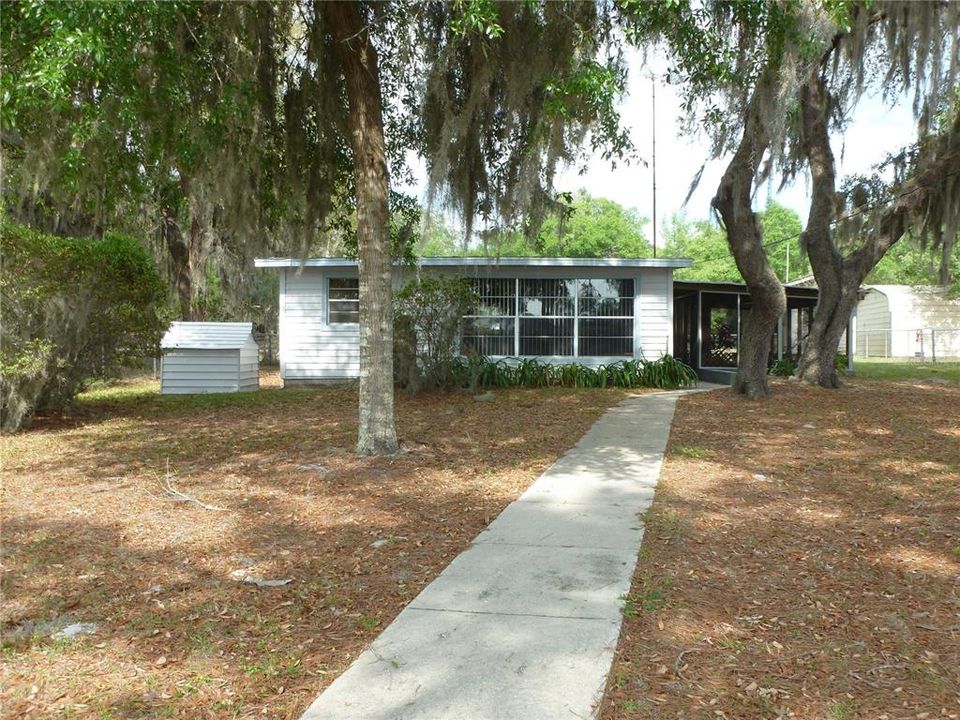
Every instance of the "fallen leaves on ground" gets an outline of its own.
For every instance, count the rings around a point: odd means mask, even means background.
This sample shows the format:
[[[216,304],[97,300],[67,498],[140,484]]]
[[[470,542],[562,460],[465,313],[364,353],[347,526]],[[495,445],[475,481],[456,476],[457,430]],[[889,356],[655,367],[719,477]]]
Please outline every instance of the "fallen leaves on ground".
[[[601,718],[701,718],[914,719],[960,718],[960,387],[903,382],[852,381],[841,390],[829,391],[781,381],[769,399],[753,403],[723,390],[680,399],[661,480],[646,522],[644,543],[625,611],[626,617],[601,713]]]
[[[89,396],[67,417],[41,418],[32,430],[3,439],[3,705],[5,717],[217,718],[296,717],[440,570],[624,393],[616,391],[528,390],[497,392],[491,402],[477,402],[469,393],[397,395],[398,426],[404,450],[394,457],[360,458],[351,452],[356,437],[357,394],[350,389],[266,389],[254,394],[186,398],[157,395],[156,383],[135,383]],[[55,641],[50,635],[76,622],[95,623],[94,632]]]

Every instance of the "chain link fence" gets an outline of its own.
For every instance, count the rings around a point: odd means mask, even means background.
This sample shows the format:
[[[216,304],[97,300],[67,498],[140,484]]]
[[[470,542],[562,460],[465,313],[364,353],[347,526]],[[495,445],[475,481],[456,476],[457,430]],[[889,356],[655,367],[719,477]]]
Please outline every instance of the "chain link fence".
[[[923,362],[950,361],[960,360],[960,329],[952,328],[925,328],[912,330],[856,330],[855,358],[883,358],[909,360],[915,360]]]
[[[279,357],[278,352],[279,348],[278,337],[276,333],[264,332],[254,332],[254,338],[259,347],[260,355],[259,359],[261,365],[275,365],[279,363]]]

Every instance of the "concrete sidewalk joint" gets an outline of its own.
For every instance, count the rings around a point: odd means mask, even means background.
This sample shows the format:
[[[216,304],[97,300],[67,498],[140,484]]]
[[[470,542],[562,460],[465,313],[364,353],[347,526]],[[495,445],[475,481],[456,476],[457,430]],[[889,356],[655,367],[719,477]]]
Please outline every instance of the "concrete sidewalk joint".
[[[622,596],[628,593],[643,534],[642,515],[652,502],[677,400],[683,391],[633,396],[605,413],[577,443],[496,518],[448,567],[410,603],[358,659],[314,701],[303,720],[546,720],[593,717],[611,665],[620,630]]]

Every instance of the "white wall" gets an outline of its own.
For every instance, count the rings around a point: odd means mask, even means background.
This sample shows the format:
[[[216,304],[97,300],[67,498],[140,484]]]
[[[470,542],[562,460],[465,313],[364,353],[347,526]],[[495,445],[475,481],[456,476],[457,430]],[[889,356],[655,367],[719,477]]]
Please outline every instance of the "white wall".
[[[673,308],[672,281],[672,272],[668,269],[645,269],[636,282],[637,300],[635,304],[635,335],[637,346],[636,356],[654,360],[667,353],[672,353],[673,343],[672,339],[673,327],[672,312]]]
[[[259,388],[259,347],[251,336],[239,353],[238,382],[238,389],[244,391],[251,390],[255,390]]]
[[[857,353],[862,357],[914,358],[922,355],[926,357],[935,354],[942,357],[960,357],[960,299],[950,297],[940,288],[926,286],[879,285],[870,288],[858,306]]]
[[[281,375],[284,381],[343,380],[359,377],[359,325],[330,325],[326,322],[327,281],[329,277],[356,277],[354,268],[304,268],[280,268],[280,353]],[[655,359],[672,349],[672,270],[664,268],[572,268],[540,267],[514,268],[478,268],[472,275],[459,269],[449,271],[461,275],[480,277],[596,278],[613,277],[634,279],[635,294],[634,317],[634,356]],[[578,357],[540,357],[545,362],[595,364],[615,362],[625,358]],[[429,272],[444,272],[439,268],[431,268]],[[400,285],[402,279],[398,275],[394,284]]]
[[[239,350],[230,350],[171,349],[166,351],[162,358],[161,379],[161,394],[187,394],[233,392],[238,391]]]
[[[864,299],[859,302],[857,308],[856,350],[855,354],[862,357],[867,356],[882,357],[889,353],[891,318],[888,297],[881,292],[874,290],[868,290],[865,294]]]
[[[326,324],[326,276],[321,268],[281,269],[279,340],[280,347],[281,377],[285,380],[342,380],[359,377],[359,326],[355,324],[331,325]],[[350,273],[341,272],[340,276],[350,276]]]

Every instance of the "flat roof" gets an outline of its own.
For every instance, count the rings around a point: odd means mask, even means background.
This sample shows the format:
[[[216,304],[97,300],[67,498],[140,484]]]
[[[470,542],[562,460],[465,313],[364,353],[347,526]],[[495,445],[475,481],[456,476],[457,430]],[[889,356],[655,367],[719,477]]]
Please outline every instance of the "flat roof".
[[[681,290],[694,291],[699,290],[707,292],[720,292],[749,294],[746,284],[726,281],[702,281],[680,280],[675,279],[673,282],[675,290]],[[818,298],[819,292],[817,288],[803,287],[785,285],[784,289],[787,296],[797,298]]]
[[[417,260],[417,265],[424,267],[530,267],[619,268],[684,268],[693,266],[693,260],[686,258],[558,258],[536,257],[426,257]],[[352,267],[357,265],[357,260],[346,258],[325,258],[255,258],[255,267],[264,268],[299,267]]]

